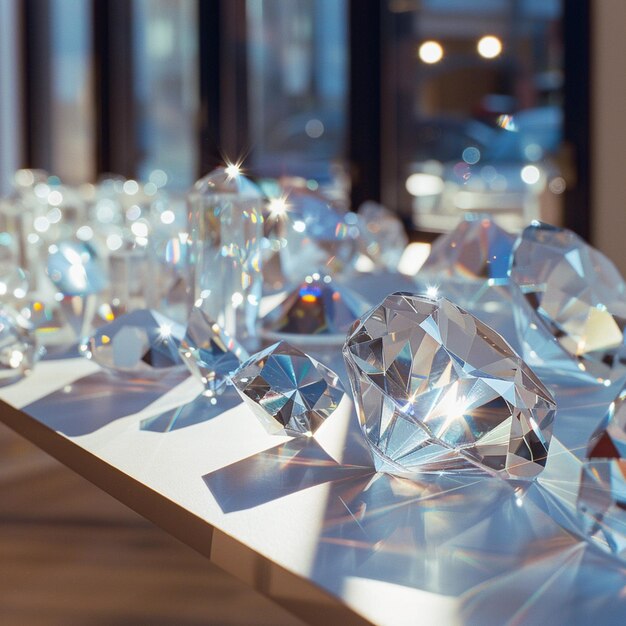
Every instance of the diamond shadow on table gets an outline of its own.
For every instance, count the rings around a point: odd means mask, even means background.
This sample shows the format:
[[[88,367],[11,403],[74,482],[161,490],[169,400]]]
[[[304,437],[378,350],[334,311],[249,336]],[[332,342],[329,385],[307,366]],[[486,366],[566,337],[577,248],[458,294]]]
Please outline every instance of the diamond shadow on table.
[[[204,476],[203,479],[223,512],[227,513],[248,509],[300,491],[314,486],[334,481],[344,482],[349,479],[374,475],[373,467],[350,465],[340,465],[328,454],[314,438],[299,437],[215,471]]]
[[[140,424],[141,430],[163,433],[187,427],[210,420],[242,403],[233,387],[228,387],[216,400],[214,404],[205,395],[200,395],[190,402],[181,406],[142,420]]]
[[[91,433],[118,419],[137,413],[156,401],[175,386],[188,377],[187,373],[179,370],[166,375],[159,380],[138,378],[134,379],[126,379],[103,372],[98,372],[80,379],[23,408],[25,412],[50,428],[69,436],[79,436]]]

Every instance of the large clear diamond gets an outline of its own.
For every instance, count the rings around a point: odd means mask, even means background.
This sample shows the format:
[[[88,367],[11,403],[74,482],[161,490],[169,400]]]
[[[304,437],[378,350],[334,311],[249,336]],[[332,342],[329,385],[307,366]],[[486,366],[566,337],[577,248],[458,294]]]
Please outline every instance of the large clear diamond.
[[[366,312],[371,307],[357,293],[333,280],[330,276],[315,274],[304,281],[288,294],[284,300],[267,314],[263,320],[263,327],[266,333],[277,334],[289,334],[309,336],[340,336],[340,343],[356,319]]]
[[[429,256],[419,272],[420,276],[431,275],[435,277],[459,277],[472,280],[507,280],[511,254],[515,237],[504,230],[488,217],[482,216],[467,216],[452,232],[441,236],[434,242]]]
[[[351,381],[363,431],[372,449],[378,469],[400,474],[422,471],[434,471],[477,466],[490,472],[512,477],[533,477],[545,466],[556,405],[550,393],[510,346],[492,329],[444,298],[433,300],[428,297],[399,293],[391,295],[355,325],[344,347],[344,355]]]
[[[241,397],[271,434],[304,435],[312,435],[338,405],[344,392],[337,374],[300,350],[283,341],[281,341],[254,355],[233,375],[232,381]]]
[[[205,387],[205,396],[213,397],[222,393],[230,376],[240,365],[242,360],[248,358],[247,352],[199,307],[194,307],[190,315],[185,336],[181,342],[180,349],[180,355],[190,371]]]
[[[587,455],[587,460],[583,462],[577,505],[583,528],[595,543],[622,558],[626,558],[626,389],[624,389],[610,406],[603,420],[590,439]]]
[[[9,384],[15,382],[30,372],[40,355],[35,337],[30,324],[14,310],[6,306],[0,306],[0,385]]]
[[[179,352],[180,343],[184,334],[184,328],[154,310],[138,310],[121,316],[111,323],[101,327],[89,338],[82,341],[80,348],[81,353],[105,368],[118,373],[128,373],[143,376],[150,375],[159,376],[175,367],[183,365]]]
[[[613,367],[618,366],[624,357],[624,326],[626,322],[626,284],[615,267],[607,257],[586,243],[571,231],[535,222],[525,229],[514,254],[510,276],[520,287],[558,342],[585,367],[590,368],[601,378],[609,378]]]

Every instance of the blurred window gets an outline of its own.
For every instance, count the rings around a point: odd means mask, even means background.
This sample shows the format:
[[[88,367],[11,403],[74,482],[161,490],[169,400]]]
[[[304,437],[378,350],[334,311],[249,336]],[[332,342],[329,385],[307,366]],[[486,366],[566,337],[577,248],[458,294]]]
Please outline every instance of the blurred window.
[[[396,204],[410,208],[414,224],[420,229],[439,231],[452,228],[464,211],[493,213],[506,226],[515,227],[538,217],[557,224],[560,220],[560,197],[566,185],[559,163],[563,156],[563,67],[562,6],[560,0],[428,0],[387,0],[389,30],[385,35],[391,61],[392,115],[383,116],[383,128],[390,140],[386,147],[392,153],[392,170],[385,173],[395,179]]]
[[[136,165],[137,177],[148,181],[153,173],[161,177],[164,171],[172,187],[188,187],[195,179],[198,156],[197,126],[198,106],[198,33],[197,18],[198,3],[194,0],[133,0],[133,67],[135,98],[134,113],[138,161]]]
[[[296,175],[327,183],[333,176],[333,167],[341,167],[345,162],[346,115],[348,82],[347,63],[347,1],[341,0],[247,0],[248,50],[248,106],[250,158],[249,165],[254,172],[266,176]]]

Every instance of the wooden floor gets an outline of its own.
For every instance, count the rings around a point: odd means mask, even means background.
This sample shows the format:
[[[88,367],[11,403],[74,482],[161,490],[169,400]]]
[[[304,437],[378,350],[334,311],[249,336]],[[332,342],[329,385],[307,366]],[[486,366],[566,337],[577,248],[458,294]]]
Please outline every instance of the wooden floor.
[[[5,626],[102,626],[131,625],[153,626],[222,625],[249,625],[296,626],[301,622],[219,570],[204,558],[168,535],[52,459],[0,424],[0,625]]]

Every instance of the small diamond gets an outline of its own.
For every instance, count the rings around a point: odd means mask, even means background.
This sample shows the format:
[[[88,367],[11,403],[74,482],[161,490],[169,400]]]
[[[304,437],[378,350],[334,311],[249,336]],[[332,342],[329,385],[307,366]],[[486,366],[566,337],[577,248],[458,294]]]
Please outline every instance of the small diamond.
[[[242,365],[232,378],[233,383],[242,399],[252,410],[270,434],[305,435],[312,435],[324,421],[337,407],[344,393],[337,374],[303,352],[285,342],[281,341],[254,355]]]
[[[624,338],[623,329],[626,324],[626,285],[615,267],[608,258],[587,244],[571,231],[539,223],[534,223],[525,229],[514,254],[511,271],[511,279],[517,283],[550,331],[557,339],[563,348],[587,368],[591,368],[600,377],[606,377],[624,356]]]
[[[348,214],[329,203],[322,195],[297,188],[290,187],[285,189],[285,194],[282,199],[269,202],[265,222],[265,232],[269,245],[265,258],[271,268],[273,252],[279,255],[281,267],[285,280],[294,283],[299,282],[310,272],[327,268],[334,274],[345,270],[351,266],[355,259],[357,250],[358,227],[349,223],[350,217],[357,218],[352,214]]]
[[[522,360],[495,331],[444,298],[435,301],[426,297],[399,293],[390,295],[377,307],[355,325],[344,347],[344,355],[351,381],[363,431],[373,451],[377,468],[392,473],[405,473],[466,468],[469,464],[506,476],[519,478],[536,476],[545,466],[556,405],[550,393]]]
[[[28,321],[12,309],[6,306],[0,306],[0,385],[9,384],[15,382],[29,373],[40,356],[40,352],[37,347],[37,342]]]
[[[618,396],[611,405],[600,425],[591,437],[587,452],[587,459],[583,464],[577,503],[577,509],[585,531],[598,545],[626,559],[626,388]]]
[[[352,290],[333,281],[329,275],[316,275],[308,277],[275,308],[266,315],[263,321],[264,331],[274,334],[284,333],[298,335],[324,335],[340,335],[341,342],[356,319],[366,312],[371,306]]]
[[[222,393],[230,376],[240,365],[242,360],[247,359],[248,355],[242,347],[212,320],[200,307],[196,306],[191,312],[186,332],[179,349],[180,355],[190,371],[205,387],[205,395],[211,397]]]
[[[67,296],[83,296],[100,292],[105,288],[107,283],[105,271],[101,264],[95,251],[90,244],[83,242],[64,241],[57,244],[55,250],[49,254],[47,266],[47,273],[59,292]]]
[[[395,213],[391,212],[383,206],[371,201],[362,204],[359,209],[358,216],[360,232],[359,245],[361,252],[369,257],[377,267],[396,272],[401,257],[408,243],[408,239],[403,225]]]
[[[438,238],[432,245],[431,253],[420,270],[419,276],[430,275],[441,277],[456,277],[474,280],[507,280],[511,254],[515,238],[486,216],[468,216],[451,232]]]
[[[166,370],[183,364],[178,351],[184,332],[184,328],[153,310],[138,310],[121,316],[111,323],[99,328],[93,336],[83,341],[79,349],[86,357],[93,360],[103,367],[121,373],[133,373],[139,375],[160,375]]]

